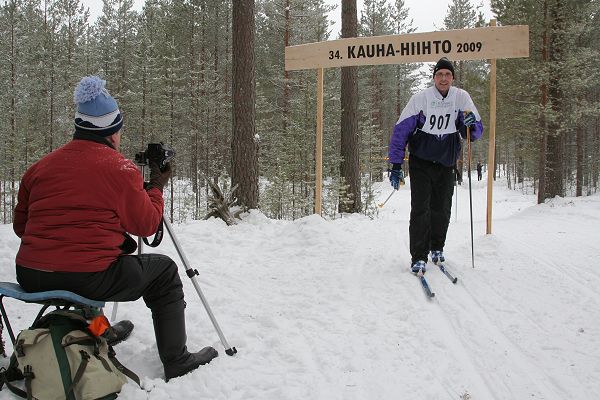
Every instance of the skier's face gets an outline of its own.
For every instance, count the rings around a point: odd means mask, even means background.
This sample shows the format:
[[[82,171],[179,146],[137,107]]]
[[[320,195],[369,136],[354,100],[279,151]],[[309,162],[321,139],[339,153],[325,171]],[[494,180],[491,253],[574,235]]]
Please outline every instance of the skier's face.
[[[447,69],[440,69],[435,73],[434,78],[435,86],[441,94],[447,94],[448,91],[454,80],[453,75],[451,71]]]

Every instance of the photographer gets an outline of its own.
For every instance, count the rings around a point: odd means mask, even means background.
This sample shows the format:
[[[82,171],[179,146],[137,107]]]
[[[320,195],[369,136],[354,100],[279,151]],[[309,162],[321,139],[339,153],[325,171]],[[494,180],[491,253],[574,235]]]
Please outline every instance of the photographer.
[[[137,166],[119,152],[123,120],[116,102],[104,87],[106,82],[95,76],[88,76],[80,81],[74,93],[76,109],[73,140],[39,160],[26,171],[20,185],[13,226],[21,241],[16,260],[17,281],[27,291],[67,290],[91,299],[105,301],[133,301],[143,297],[147,307],[151,309],[158,351],[167,380],[183,375],[209,362],[219,354],[210,346],[191,354],[186,346],[185,311],[184,294],[176,263],[167,256],[158,254],[127,255],[135,251],[135,242],[127,233],[146,237],[154,234],[162,218],[164,205],[162,191],[172,173],[169,163],[161,170],[157,163],[150,160],[151,176],[145,189],[143,178]],[[124,339],[134,326],[125,320],[114,327],[114,342]]]

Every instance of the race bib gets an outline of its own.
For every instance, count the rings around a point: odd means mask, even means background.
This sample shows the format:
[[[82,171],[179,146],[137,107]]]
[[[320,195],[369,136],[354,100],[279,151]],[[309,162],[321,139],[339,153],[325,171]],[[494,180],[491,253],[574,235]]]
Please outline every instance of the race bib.
[[[425,112],[426,120],[421,131],[435,135],[439,135],[450,134],[456,132],[455,122],[457,117],[456,97],[457,91],[455,90],[450,90],[448,96],[443,99],[436,98],[434,91],[428,90],[426,94],[426,101],[427,106]]]

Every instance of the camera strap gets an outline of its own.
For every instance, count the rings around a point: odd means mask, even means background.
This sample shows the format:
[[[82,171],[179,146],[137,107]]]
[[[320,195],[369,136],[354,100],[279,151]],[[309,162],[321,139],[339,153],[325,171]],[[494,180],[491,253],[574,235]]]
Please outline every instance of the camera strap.
[[[164,227],[163,218],[161,218],[156,232],[153,240],[150,244],[146,237],[141,238],[145,244],[150,247],[157,247],[162,241],[164,234]]]

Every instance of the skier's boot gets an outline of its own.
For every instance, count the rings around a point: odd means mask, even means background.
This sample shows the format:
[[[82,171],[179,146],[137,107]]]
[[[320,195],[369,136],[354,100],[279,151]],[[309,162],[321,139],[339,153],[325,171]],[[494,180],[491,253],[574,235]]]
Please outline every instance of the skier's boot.
[[[443,251],[439,250],[432,250],[431,253],[431,260],[434,264],[439,265],[443,264],[445,261],[444,254],[443,256]]]
[[[126,340],[130,335],[134,327],[134,325],[131,321],[127,320],[123,320],[110,326],[103,335],[107,339],[107,343],[112,346],[114,346],[122,341]]]
[[[417,260],[419,261],[415,261],[411,266],[411,271],[415,274],[420,274],[418,273],[424,274],[426,271],[426,262],[421,260]]]
[[[205,347],[199,351],[192,353],[187,350],[186,341],[187,340],[185,322],[184,304],[178,303],[162,310],[158,314],[153,313],[153,320],[156,339],[160,359],[163,364],[166,381],[186,374],[196,369],[200,366],[209,363],[214,358],[218,356],[217,350],[210,346]]]

